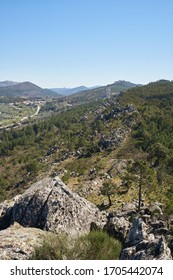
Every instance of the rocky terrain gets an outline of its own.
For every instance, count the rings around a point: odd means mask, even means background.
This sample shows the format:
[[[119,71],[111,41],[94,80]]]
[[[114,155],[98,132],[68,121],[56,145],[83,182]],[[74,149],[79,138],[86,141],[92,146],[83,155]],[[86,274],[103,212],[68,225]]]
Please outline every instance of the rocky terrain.
[[[96,229],[102,229],[108,232],[109,234],[122,242],[123,248],[120,259],[164,259],[171,260],[173,251],[173,238],[167,222],[162,218],[162,205],[154,203],[152,207],[143,207],[139,213],[137,213],[135,204],[122,204],[122,211],[115,213],[107,213],[99,211],[97,207],[83,198],[73,192],[57,177],[53,178],[46,178],[34,184],[21,195],[15,197],[9,201],[5,201],[0,204],[0,237],[1,241],[0,248],[0,259],[30,259],[36,245],[39,246],[45,237],[50,234],[65,233],[71,236],[78,236]]]

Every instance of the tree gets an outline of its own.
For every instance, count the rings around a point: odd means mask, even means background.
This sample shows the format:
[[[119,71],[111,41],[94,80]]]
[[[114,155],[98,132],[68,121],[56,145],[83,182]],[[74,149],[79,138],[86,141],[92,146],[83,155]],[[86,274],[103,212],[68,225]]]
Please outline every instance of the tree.
[[[138,211],[140,211],[141,207],[142,195],[146,190],[147,189],[151,189],[151,188],[156,186],[157,185],[156,180],[156,176],[154,170],[155,169],[150,168],[150,167],[147,161],[142,160],[138,160],[134,162],[129,169],[130,175],[129,179],[130,177],[131,182],[137,186],[138,190]]]
[[[114,194],[115,194],[116,189],[116,185],[114,183],[113,184],[111,180],[107,180],[107,181],[103,183],[103,185],[101,189],[101,193],[102,195],[106,195],[108,198],[109,204],[109,208],[112,204],[111,196]]]
[[[168,148],[161,143],[159,142],[155,142],[157,143],[152,144],[148,150],[149,154],[149,158],[155,159],[154,160],[154,166],[158,166],[162,163],[164,163],[167,157],[169,151]]]

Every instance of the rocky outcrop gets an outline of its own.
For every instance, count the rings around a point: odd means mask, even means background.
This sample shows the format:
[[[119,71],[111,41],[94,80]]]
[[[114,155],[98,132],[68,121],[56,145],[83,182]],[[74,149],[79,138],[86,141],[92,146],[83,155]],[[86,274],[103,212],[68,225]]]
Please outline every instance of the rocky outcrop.
[[[35,249],[35,247],[41,245],[43,240],[49,234],[45,231],[43,231],[39,229],[33,228],[25,228],[21,226],[17,223],[15,223],[7,229],[3,230],[0,231],[0,259],[3,260],[22,260],[29,259],[32,255]]]
[[[164,238],[162,237],[158,239],[155,239],[153,236],[153,240],[144,240],[140,242],[134,246],[126,248],[122,251],[121,258],[121,260],[172,260],[171,252],[169,247],[167,245]]]
[[[107,218],[107,222],[104,228],[110,235],[122,241],[123,247],[120,259],[125,260],[172,260],[173,256],[173,237],[167,223],[163,218],[162,211],[159,210],[163,207],[157,203],[153,204],[152,207],[143,206],[139,214],[135,209],[135,204],[123,203],[122,211],[114,213],[110,213]]]
[[[122,252],[121,257],[122,260],[163,260],[161,259],[168,260],[172,260],[171,251],[163,235],[159,234],[156,234],[152,224],[147,224],[143,221],[142,217],[137,217],[134,221],[130,229],[125,243],[125,247]],[[161,220],[157,225],[161,224],[162,226]]]
[[[88,233],[92,227],[102,227],[104,222],[104,217],[96,206],[74,193],[57,177],[55,178],[47,178],[34,184],[22,195],[16,197],[11,201],[0,204],[0,230],[4,229],[16,222],[25,227],[33,227],[52,232],[57,233],[63,232],[72,235]]]

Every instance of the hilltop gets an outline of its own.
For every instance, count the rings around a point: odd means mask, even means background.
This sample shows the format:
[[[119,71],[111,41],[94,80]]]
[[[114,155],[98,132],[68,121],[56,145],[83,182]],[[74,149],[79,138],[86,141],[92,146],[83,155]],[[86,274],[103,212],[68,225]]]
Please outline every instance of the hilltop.
[[[90,89],[90,88],[83,86],[77,86],[79,87],[71,88],[64,88],[66,87],[62,88],[51,88],[51,90],[57,92],[57,93],[63,95],[61,96],[65,96],[80,92],[85,91]]]
[[[30,82],[25,82],[19,83],[11,82],[7,83],[5,82],[1,82],[0,91],[0,96],[5,96],[5,97],[9,96],[15,97],[13,96],[28,97],[32,98],[35,97],[47,97],[45,96],[54,97],[58,95],[52,91],[47,89],[43,89],[40,87]]]
[[[18,82],[8,81],[3,81],[1,82],[0,83],[0,87],[12,86],[18,84]]]

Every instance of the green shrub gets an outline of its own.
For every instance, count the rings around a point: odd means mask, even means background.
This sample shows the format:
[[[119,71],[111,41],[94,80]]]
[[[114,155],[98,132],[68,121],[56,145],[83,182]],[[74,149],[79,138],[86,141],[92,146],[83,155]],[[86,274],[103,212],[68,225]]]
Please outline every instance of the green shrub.
[[[38,247],[35,248],[35,251],[31,258],[31,259],[40,260],[61,260],[66,259],[67,251],[68,245],[68,240],[67,236],[63,235],[59,236],[60,235],[55,236],[51,235],[53,236],[47,238],[43,241],[42,246]]]
[[[121,246],[120,242],[111,237],[106,233],[102,231],[93,231],[86,235],[80,237],[76,239],[71,239],[67,236],[63,235],[57,235],[47,239],[45,239],[41,247],[36,248],[34,253],[31,259],[42,260],[61,260],[65,259],[72,260],[105,260],[118,259],[121,251]]]
[[[106,232],[100,231],[95,231],[91,232],[87,235],[82,237],[77,240],[73,249],[74,254],[76,249],[76,259],[91,260],[104,260],[119,259],[119,257],[121,250],[121,246],[120,242],[109,236]]]
[[[39,171],[40,167],[40,164],[35,160],[34,160],[30,162],[26,165],[26,168],[27,172],[34,173],[38,171]]]

